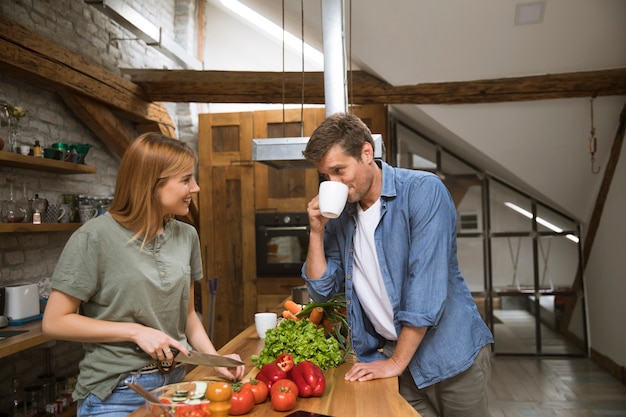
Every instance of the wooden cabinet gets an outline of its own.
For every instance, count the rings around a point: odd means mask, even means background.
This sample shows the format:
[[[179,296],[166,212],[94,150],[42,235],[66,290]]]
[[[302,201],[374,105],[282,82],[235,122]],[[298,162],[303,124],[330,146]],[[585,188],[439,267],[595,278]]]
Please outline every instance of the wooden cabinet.
[[[259,312],[275,311],[277,305],[281,305],[287,297],[291,295],[291,290],[295,287],[303,286],[305,283],[301,277],[262,277],[257,279],[257,307]]]
[[[317,171],[314,167],[307,169],[279,169],[260,163],[255,163],[255,202],[257,211],[296,212],[304,212],[309,201],[316,195],[319,182]],[[292,109],[284,111],[273,111],[255,112],[254,117],[254,138],[294,137],[310,136],[314,130],[325,118],[324,108],[309,108],[302,112],[298,109]]]

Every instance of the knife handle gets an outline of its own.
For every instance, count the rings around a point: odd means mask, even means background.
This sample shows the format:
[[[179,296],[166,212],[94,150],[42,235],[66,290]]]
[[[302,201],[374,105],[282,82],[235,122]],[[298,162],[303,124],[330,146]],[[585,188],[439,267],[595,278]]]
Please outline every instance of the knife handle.
[[[170,351],[174,357],[175,357],[181,352],[177,349],[172,347],[171,346]],[[143,352],[147,354],[147,353],[142,350],[138,345],[135,345],[135,346],[134,350],[137,352]]]

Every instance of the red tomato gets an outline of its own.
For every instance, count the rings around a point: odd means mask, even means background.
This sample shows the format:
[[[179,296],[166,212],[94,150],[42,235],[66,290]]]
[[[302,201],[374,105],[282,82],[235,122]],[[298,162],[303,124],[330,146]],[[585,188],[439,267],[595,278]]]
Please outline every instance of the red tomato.
[[[152,405],[151,412],[152,416],[157,417],[167,417],[167,412],[162,408],[158,406],[154,405],[153,407]]]
[[[284,385],[271,394],[271,403],[275,411],[288,411],[292,409],[296,404],[297,396],[292,390]],[[274,389],[274,384],[272,387],[272,392]]]
[[[185,405],[181,406],[175,407],[174,414],[177,417],[191,417],[196,415],[194,411],[196,407],[197,406],[191,405]]]
[[[253,394],[255,398],[255,404],[259,404],[264,402],[267,398],[269,394],[269,391],[266,384],[262,382],[255,379],[251,379],[250,381],[243,384],[241,389],[249,389]]]
[[[299,391],[294,381],[287,379],[282,379],[275,382],[272,386],[270,392],[270,397],[273,397],[277,391],[286,389],[291,392],[295,394],[297,398]]]
[[[252,410],[255,404],[255,399],[254,395],[251,390],[247,389],[241,389],[241,387],[233,387],[231,398],[231,408],[229,414],[232,415],[240,415],[245,414]]]

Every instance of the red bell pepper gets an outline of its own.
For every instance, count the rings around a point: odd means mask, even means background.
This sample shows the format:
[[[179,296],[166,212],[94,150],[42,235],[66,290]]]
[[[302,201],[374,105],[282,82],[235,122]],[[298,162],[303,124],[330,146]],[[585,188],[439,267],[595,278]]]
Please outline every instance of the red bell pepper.
[[[292,380],[296,383],[300,397],[311,397],[309,396],[317,397],[321,396],[325,390],[325,377],[320,367],[316,364],[310,361],[302,361],[292,369],[291,374]]]
[[[294,360],[292,355],[288,353],[283,353],[278,356],[274,362],[281,369],[289,375],[289,373],[294,366]]]
[[[260,381],[264,382],[267,386],[269,391],[271,388],[272,384],[281,379],[286,379],[288,375],[279,366],[274,363],[268,363],[263,366],[255,378]]]

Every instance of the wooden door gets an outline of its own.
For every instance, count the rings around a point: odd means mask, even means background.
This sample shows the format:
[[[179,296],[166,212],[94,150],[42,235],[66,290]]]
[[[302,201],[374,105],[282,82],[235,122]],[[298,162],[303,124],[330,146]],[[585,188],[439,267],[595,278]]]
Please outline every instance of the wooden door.
[[[199,200],[200,235],[203,252],[204,276],[201,298],[203,320],[209,331],[212,324],[209,320],[209,279],[217,278],[217,292],[215,296],[214,345],[218,349],[252,323],[256,308],[254,222],[254,169],[251,161],[252,113],[200,115],[198,148],[199,160],[198,174],[200,187]]]

